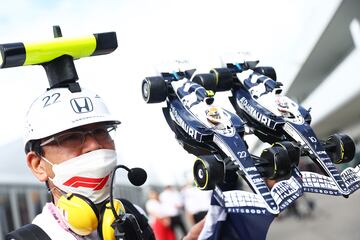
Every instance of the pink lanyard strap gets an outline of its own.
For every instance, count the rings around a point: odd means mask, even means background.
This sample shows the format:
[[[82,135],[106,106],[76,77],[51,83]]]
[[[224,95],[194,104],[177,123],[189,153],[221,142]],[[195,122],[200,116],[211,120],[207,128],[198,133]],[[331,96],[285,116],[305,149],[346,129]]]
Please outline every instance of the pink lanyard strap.
[[[58,208],[52,203],[47,203],[47,207],[49,211],[57,222],[61,228],[62,228],[66,231],[73,235],[77,240],[83,240],[84,238],[79,236],[71,231],[66,221],[61,213],[60,213]]]

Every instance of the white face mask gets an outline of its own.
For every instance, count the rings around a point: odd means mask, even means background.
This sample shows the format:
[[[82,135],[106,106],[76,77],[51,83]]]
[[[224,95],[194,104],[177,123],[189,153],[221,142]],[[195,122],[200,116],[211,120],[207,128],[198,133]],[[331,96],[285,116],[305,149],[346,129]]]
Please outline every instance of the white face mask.
[[[55,176],[53,179],[49,177],[54,185],[66,193],[75,193],[86,197],[96,204],[100,203],[108,198],[110,193],[111,172],[115,168],[117,161],[116,150],[101,149],[89,152],[63,162],[59,164],[53,164],[43,157],[42,158],[51,165]]]

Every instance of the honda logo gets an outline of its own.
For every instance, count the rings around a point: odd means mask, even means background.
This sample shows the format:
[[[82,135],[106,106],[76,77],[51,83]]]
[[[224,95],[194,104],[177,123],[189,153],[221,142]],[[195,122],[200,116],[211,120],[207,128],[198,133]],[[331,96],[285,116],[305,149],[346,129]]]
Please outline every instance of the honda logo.
[[[93,105],[90,99],[91,98],[86,97],[83,97],[79,98],[71,99],[71,101],[70,102],[73,109],[76,113],[85,113],[93,111]]]

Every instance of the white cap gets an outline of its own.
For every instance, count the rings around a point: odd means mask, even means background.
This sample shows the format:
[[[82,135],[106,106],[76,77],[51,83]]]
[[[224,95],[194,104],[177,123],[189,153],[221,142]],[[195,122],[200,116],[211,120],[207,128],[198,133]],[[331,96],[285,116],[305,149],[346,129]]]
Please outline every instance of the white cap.
[[[33,102],[28,111],[25,118],[25,126],[23,139],[25,144],[31,140],[41,139],[72,128],[98,122],[113,122],[117,124],[121,123],[111,115],[101,97],[95,93],[82,88],[81,92],[76,92],[72,93],[68,88],[55,88],[47,91],[40,96]]]

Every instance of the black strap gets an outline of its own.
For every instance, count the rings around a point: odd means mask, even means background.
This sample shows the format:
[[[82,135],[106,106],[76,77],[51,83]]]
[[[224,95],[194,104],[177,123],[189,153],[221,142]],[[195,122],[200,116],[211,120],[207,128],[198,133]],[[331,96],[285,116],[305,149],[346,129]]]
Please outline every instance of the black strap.
[[[6,235],[5,240],[51,240],[51,238],[38,226],[34,224],[28,224],[23,226],[18,229],[11,232]]]
[[[123,204],[126,212],[134,215],[140,227],[140,228],[143,232],[143,239],[146,240],[155,240],[155,237],[153,232],[152,229],[148,223],[148,219],[141,213],[139,211],[131,202],[125,199],[121,198],[120,200]]]

